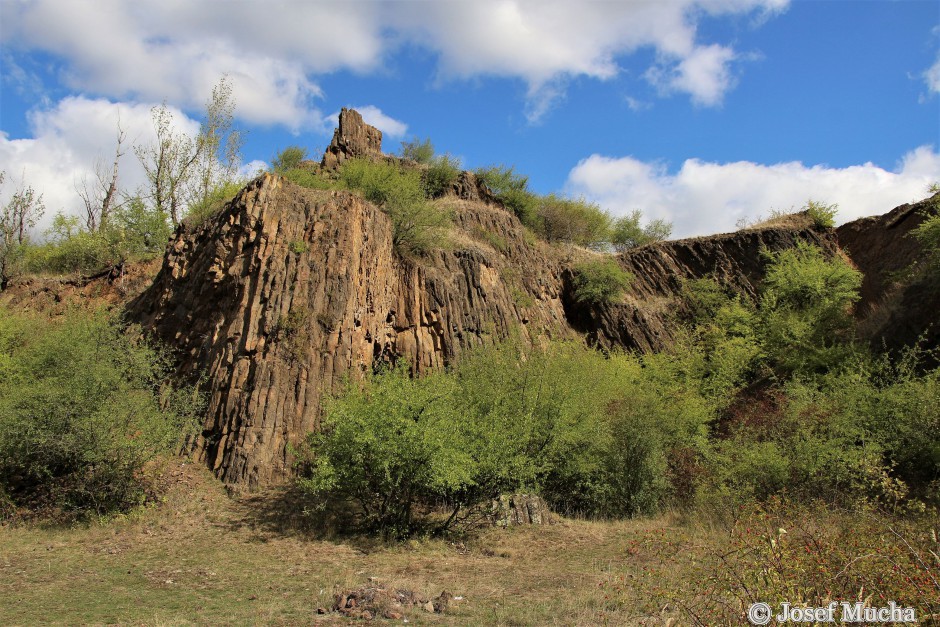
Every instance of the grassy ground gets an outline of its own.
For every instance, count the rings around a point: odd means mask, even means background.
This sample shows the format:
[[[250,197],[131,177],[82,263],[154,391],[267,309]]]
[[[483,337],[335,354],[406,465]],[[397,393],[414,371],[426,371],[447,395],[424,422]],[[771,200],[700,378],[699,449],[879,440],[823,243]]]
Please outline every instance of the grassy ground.
[[[630,554],[631,541],[665,520],[613,523],[566,521],[536,528],[491,529],[468,541],[422,540],[392,546],[368,540],[316,540],[280,515],[278,493],[241,499],[229,498],[219,484],[200,468],[175,462],[166,474],[172,485],[164,503],[127,517],[71,528],[0,527],[0,624],[145,624],[149,625],[218,624],[344,624],[350,620],[334,614],[316,615],[317,607],[331,607],[334,593],[371,585],[409,589],[424,597],[435,597],[444,590],[463,599],[452,603],[445,614],[429,614],[416,607],[404,616],[413,624],[566,625],[625,624],[663,624],[659,618],[644,620],[643,601],[621,595],[612,603],[603,584],[637,567],[642,559]]]
[[[164,502],[126,516],[68,528],[0,527],[0,625],[95,624],[150,625],[244,625],[347,624],[355,621],[333,612],[318,615],[317,608],[331,608],[335,594],[369,587],[409,590],[428,600],[446,591],[460,598],[439,615],[415,607],[406,610],[404,620],[420,625],[685,625],[693,618],[701,625],[743,625],[743,610],[754,600],[867,599],[877,608],[892,599],[916,606],[922,625],[940,625],[940,547],[935,517],[866,522],[858,513],[840,514],[810,507],[784,510],[784,519],[767,513],[722,524],[720,514],[682,521],[676,516],[614,522],[558,520],[552,525],[487,529],[460,540],[416,540],[393,545],[361,537],[316,535],[285,491],[231,498],[203,467],[174,460],[163,473],[168,486]]]

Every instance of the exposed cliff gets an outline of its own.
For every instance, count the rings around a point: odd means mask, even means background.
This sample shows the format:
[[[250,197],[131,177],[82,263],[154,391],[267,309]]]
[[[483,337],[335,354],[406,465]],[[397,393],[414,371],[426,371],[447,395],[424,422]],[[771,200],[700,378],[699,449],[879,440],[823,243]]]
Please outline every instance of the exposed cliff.
[[[345,377],[371,369],[378,360],[405,359],[418,371],[445,365],[465,348],[516,332],[527,338],[531,333],[560,337],[570,335],[561,300],[560,266],[542,254],[543,246],[526,244],[520,224],[502,210],[452,200],[460,245],[415,262],[395,255],[390,221],[382,211],[349,192],[330,192],[302,189],[274,175],[265,175],[246,187],[221,215],[192,231],[181,229],[171,243],[164,265],[151,288],[131,305],[132,316],[178,350],[182,375],[196,376],[203,371],[211,397],[204,432],[194,446],[225,481],[253,485],[270,481],[288,471],[287,446],[317,426],[322,394],[335,388]],[[479,233],[501,233],[500,252],[473,238]]]
[[[833,231],[815,228],[810,219],[799,219],[785,227],[754,228],[733,233],[650,244],[618,255],[620,266],[635,277],[628,294],[621,303],[587,306],[578,304],[571,298],[566,299],[566,311],[573,326],[603,347],[619,347],[647,352],[661,349],[672,340],[676,313],[683,306],[679,296],[683,280],[711,277],[749,297],[755,297],[766,266],[764,251],[777,251],[793,247],[800,240],[817,245],[829,254],[838,254]],[[570,282],[570,271],[566,276]]]
[[[923,254],[920,244],[911,234],[923,221],[928,212],[937,212],[940,194],[914,204],[904,204],[881,216],[867,217],[845,224],[837,229],[838,241],[864,276],[857,313],[860,323],[860,333],[877,349],[883,346],[893,351],[920,341],[924,346],[933,347],[940,345],[940,327],[937,323],[940,309],[940,283],[936,276],[917,271],[917,264]]]
[[[435,201],[451,209],[455,223],[447,244],[422,258],[401,257],[393,245],[391,221],[384,212],[351,192],[306,190],[272,174],[254,180],[218,215],[196,228],[184,226],[175,234],[154,284],[128,306],[132,318],[177,350],[181,375],[203,379],[210,396],[204,430],[191,446],[227,482],[252,487],[278,480],[290,472],[289,446],[317,428],[323,395],[385,361],[404,360],[417,372],[448,365],[466,349],[514,335],[531,343],[543,337],[580,338],[605,346],[647,351],[660,349],[671,340],[681,281],[710,275],[752,296],[764,272],[763,250],[782,250],[803,239],[838,254],[833,231],[814,229],[807,220],[783,226],[649,245],[618,256],[618,263],[636,277],[629,294],[620,305],[589,306],[575,302],[571,291],[576,264],[598,253],[535,241],[516,218],[495,202],[486,187],[466,172],[447,198]],[[381,136],[364,129],[361,119],[346,112],[329,152],[330,166],[364,150],[379,156]]]

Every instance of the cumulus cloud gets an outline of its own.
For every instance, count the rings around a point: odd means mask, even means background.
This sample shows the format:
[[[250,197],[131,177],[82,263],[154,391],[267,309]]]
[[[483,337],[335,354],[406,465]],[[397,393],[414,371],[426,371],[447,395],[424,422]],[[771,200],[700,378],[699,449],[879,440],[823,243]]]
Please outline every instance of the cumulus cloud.
[[[641,209],[647,218],[663,218],[674,222],[674,236],[681,237],[733,231],[737,221],[768,214],[771,209],[796,210],[810,199],[839,205],[838,221],[845,222],[859,217],[884,213],[898,205],[925,197],[929,183],[936,181],[940,170],[940,155],[932,146],[921,146],[905,155],[892,172],[870,163],[842,168],[833,168],[822,165],[809,166],[796,162],[767,165],[750,162],[717,163],[687,159],[677,173],[671,174],[664,163],[647,163],[631,157],[614,158],[595,154],[579,162],[569,173],[565,191],[596,201],[617,215],[623,215],[634,209]]]
[[[156,140],[151,118],[151,105],[116,103],[103,99],[91,99],[83,97],[71,97],[63,100],[52,109],[31,112],[29,122],[32,138],[11,140],[6,133],[0,132],[0,168],[7,176],[0,194],[0,203],[5,203],[21,183],[32,187],[42,195],[47,211],[39,226],[39,232],[47,228],[56,212],[79,215],[82,206],[75,187],[85,178],[94,181],[96,161],[110,166],[117,137],[118,120],[127,134],[119,166],[121,188],[132,190],[145,185],[146,177],[131,147],[134,143],[145,144]],[[170,109],[174,116],[174,125],[179,131],[194,135],[198,132],[199,124],[176,109]],[[112,138],[115,143],[103,145],[102,138]]]
[[[297,130],[316,127],[323,116],[316,104],[324,95],[315,77],[335,71],[371,72],[384,68],[390,54],[408,44],[425,48],[437,57],[439,80],[459,80],[492,76],[523,80],[527,88],[526,115],[536,121],[563,95],[567,80],[581,76],[604,81],[622,74],[621,60],[643,48],[655,50],[659,62],[648,78],[667,93],[687,93],[699,104],[716,105],[734,84],[732,66],[738,55],[728,44],[699,42],[697,23],[703,16],[770,15],[785,9],[789,0],[672,0],[668,2],[578,2],[543,0],[482,0],[475,2],[419,3],[403,1],[322,2],[274,1],[260,5],[247,2],[209,3],[180,0],[29,0],[5,4],[0,33],[5,44],[21,51],[44,50],[62,59],[62,79],[73,89],[118,99],[163,100],[190,110],[199,109],[222,73],[231,75],[240,117],[253,122],[282,124]]]

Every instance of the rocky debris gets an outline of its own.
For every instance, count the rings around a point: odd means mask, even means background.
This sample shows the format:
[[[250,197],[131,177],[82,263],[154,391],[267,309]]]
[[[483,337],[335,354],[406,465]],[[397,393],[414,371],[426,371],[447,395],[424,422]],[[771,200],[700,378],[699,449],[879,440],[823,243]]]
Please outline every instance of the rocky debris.
[[[339,126],[334,131],[332,141],[324,153],[321,164],[326,169],[335,169],[346,160],[359,157],[382,157],[382,134],[380,130],[365,123],[360,113],[352,109],[342,108],[339,117]]]
[[[391,590],[379,587],[366,587],[355,590],[344,592],[336,595],[330,611],[339,613],[346,617],[368,620],[379,618],[398,620],[405,618],[407,611],[416,608],[420,608],[429,613],[445,613],[454,597],[445,591],[433,599],[426,599],[409,590],[403,589]],[[318,608],[317,614],[327,614],[326,608]]]
[[[919,242],[910,233],[923,222],[926,213],[937,211],[940,206],[940,193],[915,204],[904,204],[881,216],[862,218],[837,227],[838,242],[858,269],[864,274],[856,316],[859,321],[859,334],[876,349],[898,350],[919,342],[927,348],[940,346],[940,326],[936,323],[940,302],[940,283],[936,276],[914,271],[923,254]]]
[[[548,524],[552,523],[550,511],[546,502],[536,495],[524,494],[502,495],[491,503],[490,518],[495,526],[534,525]]]

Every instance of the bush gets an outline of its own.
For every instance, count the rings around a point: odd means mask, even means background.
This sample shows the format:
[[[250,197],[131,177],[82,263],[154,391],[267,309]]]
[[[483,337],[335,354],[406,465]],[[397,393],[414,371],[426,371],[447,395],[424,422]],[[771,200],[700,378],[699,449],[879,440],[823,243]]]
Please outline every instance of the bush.
[[[424,174],[425,193],[428,198],[436,198],[444,195],[451,190],[461,171],[461,164],[459,159],[453,158],[448,155],[443,155],[432,160],[428,169]]]
[[[422,140],[415,137],[410,141],[402,141],[399,154],[402,158],[411,160],[421,164],[431,164],[435,154],[435,150],[429,138]]]
[[[573,280],[575,300],[582,303],[605,304],[616,302],[629,287],[634,279],[633,275],[623,270],[614,259],[606,258],[605,259],[585,262],[575,267]]]
[[[759,309],[763,347],[770,364],[781,373],[818,372],[838,365],[851,353],[852,307],[859,297],[862,275],[839,256],[826,260],[820,248],[801,242],[795,248],[766,254],[769,264],[762,284]]]
[[[528,177],[516,173],[513,167],[497,166],[491,166],[474,170],[475,174],[493,193],[502,203],[518,217],[523,224],[537,232],[541,231],[541,226],[538,214],[538,197],[528,190]]]
[[[936,271],[940,271],[940,215],[935,207],[934,212],[925,214],[923,222],[910,233],[918,240],[922,247],[924,252],[924,256],[929,269]]]
[[[806,212],[813,221],[814,225],[820,228],[831,228],[835,226],[835,217],[838,211],[838,204],[827,205],[810,199],[801,210]]]
[[[223,210],[226,205],[238,194],[245,185],[244,181],[231,181],[222,183],[212,188],[207,196],[199,202],[195,203],[189,207],[185,219],[186,223],[192,227],[198,226]]]
[[[146,494],[145,464],[156,456],[174,450],[193,423],[198,407],[191,394],[165,385],[165,361],[154,348],[131,340],[113,320],[102,314],[69,313],[59,323],[2,310],[0,317],[0,458],[0,490],[18,506],[52,506],[70,515],[100,514],[140,503]]]
[[[611,241],[616,250],[620,252],[649,243],[666,240],[672,233],[672,224],[662,219],[657,219],[649,222],[646,227],[640,227],[640,221],[643,215],[639,210],[635,210],[628,216],[623,216],[613,221]]]
[[[541,233],[545,239],[551,242],[565,242],[597,249],[603,248],[610,239],[611,231],[611,216],[596,204],[580,199],[576,200],[550,194],[539,199],[538,213]]]
[[[288,146],[277,154],[272,161],[272,168],[273,172],[283,175],[291,170],[298,168],[303,161],[307,159],[308,153],[307,149],[299,146]]]
[[[446,230],[451,223],[450,215],[439,207],[427,202],[420,172],[401,168],[391,163],[356,159],[345,162],[340,171],[340,180],[349,188],[359,191],[368,200],[380,206],[389,216],[392,222],[394,244],[400,252],[408,254],[420,254],[440,246]]]

